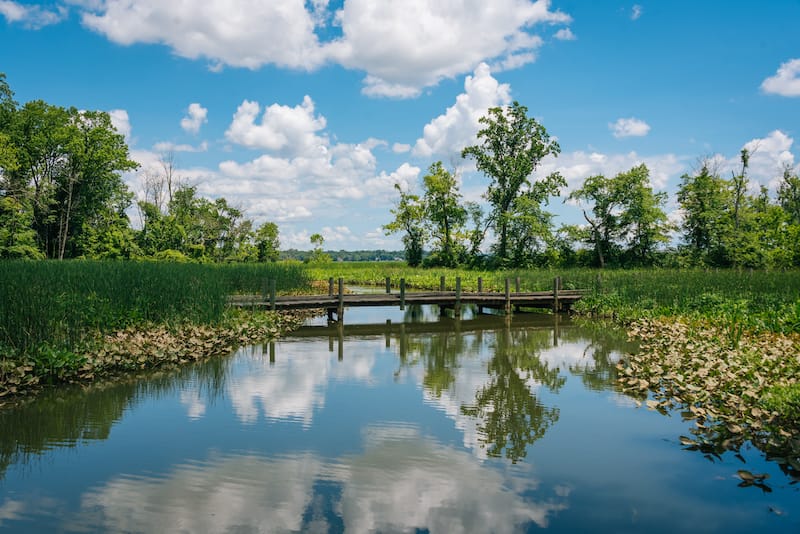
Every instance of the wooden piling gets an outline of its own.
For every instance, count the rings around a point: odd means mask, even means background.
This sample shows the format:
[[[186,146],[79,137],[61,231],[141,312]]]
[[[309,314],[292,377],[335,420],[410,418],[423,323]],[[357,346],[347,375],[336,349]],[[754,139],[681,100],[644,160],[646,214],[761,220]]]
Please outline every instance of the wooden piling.
[[[344,298],[343,289],[343,278],[340,277],[338,280],[338,298],[337,319],[341,325],[343,321]]]
[[[458,318],[461,314],[461,278],[456,276],[456,298],[454,308],[454,317]]]
[[[444,292],[445,290],[445,276],[440,276],[440,284],[439,288],[440,292]]]
[[[276,309],[276,280],[271,278],[270,283],[270,310],[275,311]]]
[[[510,282],[509,278],[505,278],[505,314],[510,316],[511,312],[511,299],[510,286]]]
[[[553,312],[556,313],[560,312],[559,293],[561,282],[561,277],[555,277],[553,284]]]
[[[329,279],[329,295],[331,298],[334,294],[334,279],[335,278],[331,277]]]
[[[404,310],[405,308],[405,279],[401,277],[400,284],[400,310]]]
[[[478,277],[477,282],[477,291],[479,294],[483,292],[483,281],[482,277]]]
[[[520,293],[520,278],[518,275],[515,279],[515,291],[516,293]]]
[[[386,294],[390,294],[391,292],[391,281],[390,277],[387,276],[385,279],[385,288]]]

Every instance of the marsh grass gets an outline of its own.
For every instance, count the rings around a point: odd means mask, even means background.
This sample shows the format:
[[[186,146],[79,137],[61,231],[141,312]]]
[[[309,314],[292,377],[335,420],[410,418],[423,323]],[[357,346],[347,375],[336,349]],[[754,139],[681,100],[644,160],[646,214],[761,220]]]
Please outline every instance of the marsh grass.
[[[307,286],[307,274],[298,263],[210,265],[142,262],[47,261],[37,262],[12,261],[0,263],[0,356],[5,359],[32,354],[45,365],[62,365],[64,351],[73,352],[92,334],[109,332],[132,326],[150,324],[215,324],[222,320],[226,307],[226,298],[233,293],[260,293],[268,279],[276,279],[279,292]]]
[[[333,263],[309,266],[309,275],[316,280],[343,277],[346,283],[383,285],[388,275],[395,287],[403,277],[409,287],[438,289],[440,276],[445,276],[447,289],[454,289],[456,277],[461,277],[464,291],[477,290],[477,278],[482,277],[485,290],[503,291],[506,277],[513,281],[519,276],[522,291],[552,290],[554,278],[560,275],[564,289],[587,289],[590,293],[575,307],[579,311],[617,318],[625,323],[642,317],[681,316],[705,318],[726,326],[731,344],[736,345],[744,330],[750,329],[779,332],[800,332],[800,270],[774,271],[675,269],[600,270],[590,269],[550,269],[495,271],[478,271],[462,269],[411,269],[401,262],[349,263]]]

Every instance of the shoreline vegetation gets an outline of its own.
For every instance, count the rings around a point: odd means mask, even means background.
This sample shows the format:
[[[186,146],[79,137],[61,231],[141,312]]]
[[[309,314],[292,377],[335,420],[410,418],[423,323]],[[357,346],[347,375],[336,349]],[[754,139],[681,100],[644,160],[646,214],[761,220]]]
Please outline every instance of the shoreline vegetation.
[[[642,344],[639,353],[626,355],[618,369],[617,388],[657,412],[680,411],[684,418],[696,421],[691,436],[680,437],[686,449],[700,450],[712,458],[751,442],[795,478],[800,472],[800,271],[767,271],[688,269],[593,270],[589,269],[482,271],[462,269],[424,269],[407,267],[403,262],[315,263],[282,262],[256,265],[218,265],[91,261],[51,262],[4,261],[0,277],[0,405],[45,385],[86,381],[178,365],[232,352],[239,345],[266,342],[297,328],[309,314],[230,309],[226,305],[228,295],[264,293],[267,280],[274,279],[280,293],[323,291],[326,279],[342,277],[347,284],[382,286],[388,276],[396,285],[402,277],[410,288],[437,289],[442,275],[450,288],[460,276],[465,291],[475,290],[480,276],[486,290],[501,290],[506,278],[519,279],[522,291],[551,289],[554,276],[561,276],[564,288],[591,290],[574,308],[579,316],[612,318]]]
[[[140,262],[57,261],[5,261],[0,272],[0,404],[42,386],[85,381],[127,372],[169,366],[229,353],[237,346],[272,339],[299,326],[308,314],[228,309],[226,302],[230,294],[263,292],[266,279],[275,280],[277,289],[283,292],[307,291],[312,285],[303,266],[297,263],[213,265]]]

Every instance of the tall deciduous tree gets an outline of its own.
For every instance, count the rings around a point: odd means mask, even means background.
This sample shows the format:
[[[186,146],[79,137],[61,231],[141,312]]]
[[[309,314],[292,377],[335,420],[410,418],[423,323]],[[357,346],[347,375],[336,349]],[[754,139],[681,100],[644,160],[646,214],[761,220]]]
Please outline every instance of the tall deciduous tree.
[[[429,224],[431,237],[438,243],[438,249],[434,251],[435,263],[451,267],[456,266],[463,251],[463,246],[457,237],[461,235],[467,219],[467,209],[460,203],[461,197],[455,176],[444,168],[440,160],[430,166],[428,174],[423,179],[425,191],[423,198],[424,211]]]
[[[725,244],[729,229],[728,209],[731,201],[731,196],[726,181],[711,171],[708,164],[704,164],[696,175],[684,175],[678,190],[678,201],[683,212],[683,238],[688,248],[693,262],[714,265],[724,264],[726,255]]]
[[[274,262],[278,260],[280,243],[279,240],[279,230],[277,225],[272,222],[264,222],[255,233],[255,244],[257,251],[257,260],[260,262]]]
[[[619,181],[617,186],[621,191],[624,202],[624,210],[620,217],[620,224],[626,233],[625,237],[627,248],[625,252],[627,263],[635,265],[652,265],[655,261],[655,254],[658,248],[669,241],[669,232],[675,228],[669,222],[663,207],[667,199],[666,192],[654,192],[649,183],[649,169],[643,164],[633,168],[628,172],[619,174],[615,179]]]
[[[559,188],[566,185],[565,180],[556,172],[537,182],[531,182],[530,176],[546,156],[560,153],[559,143],[551,139],[545,128],[534,119],[528,117],[526,107],[514,102],[511,106],[490,108],[487,115],[479,120],[484,127],[477,134],[480,144],[464,148],[461,156],[475,159],[477,168],[489,177],[491,181],[485,196],[492,208],[491,218],[499,240],[495,248],[499,261],[507,263],[510,256],[509,252],[521,238],[513,229],[521,227],[513,224],[515,218],[529,211],[532,203],[540,205],[551,195],[558,194]],[[525,202],[517,202],[524,195]]]
[[[9,142],[14,146],[15,167],[3,172],[3,189],[6,195],[13,196],[33,210],[32,226],[36,232],[38,245],[49,257],[62,259],[80,254],[76,241],[88,221],[110,207],[110,203],[127,190],[118,173],[137,167],[128,157],[128,148],[122,135],[116,132],[107,113],[62,108],[39,101],[29,102],[13,112],[9,111],[8,100],[4,99],[2,114]]]

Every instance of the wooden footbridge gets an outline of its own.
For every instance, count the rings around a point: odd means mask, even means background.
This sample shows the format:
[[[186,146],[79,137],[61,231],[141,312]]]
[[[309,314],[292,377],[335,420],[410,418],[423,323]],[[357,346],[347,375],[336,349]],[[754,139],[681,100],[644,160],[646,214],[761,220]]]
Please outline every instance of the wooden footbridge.
[[[446,292],[444,277],[440,277],[440,291],[406,291],[405,279],[400,280],[399,291],[392,292],[391,280],[386,278],[386,292],[370,293],[344,293],[343,278],[338,278],[338,288],[333,278],[329,279],[329,289],[328,294],[277,296],[274,279],[268,282],[269,289],[266,295],[254,296],[243,295],[231,297],[230,302],[231,306],[280,310],[325,309],[331,322],[335,319],[342,323],[346,307],[360,307],[397,306],[402,310],[408,305],[437,305],[443,315],[450,308],[455,317],[460,317],[462,305],[476,305],[480,314],[486,308],[500,310],[506,314],[525,308],[548,309],[556,313],[567,312],[586,292],[582,290],[565,290],[561,288],[561,277],[555,277],[553,284],[553,289],[549,291],[525,292],[520,291],[519,278],[515,280],[513,292],[510,279],[505,279],[505,292],[483,291],[481,278],[478,279],[478,290],[474,292],[466,292],[462,291],[460,278],[456,278],[455,290]]]

